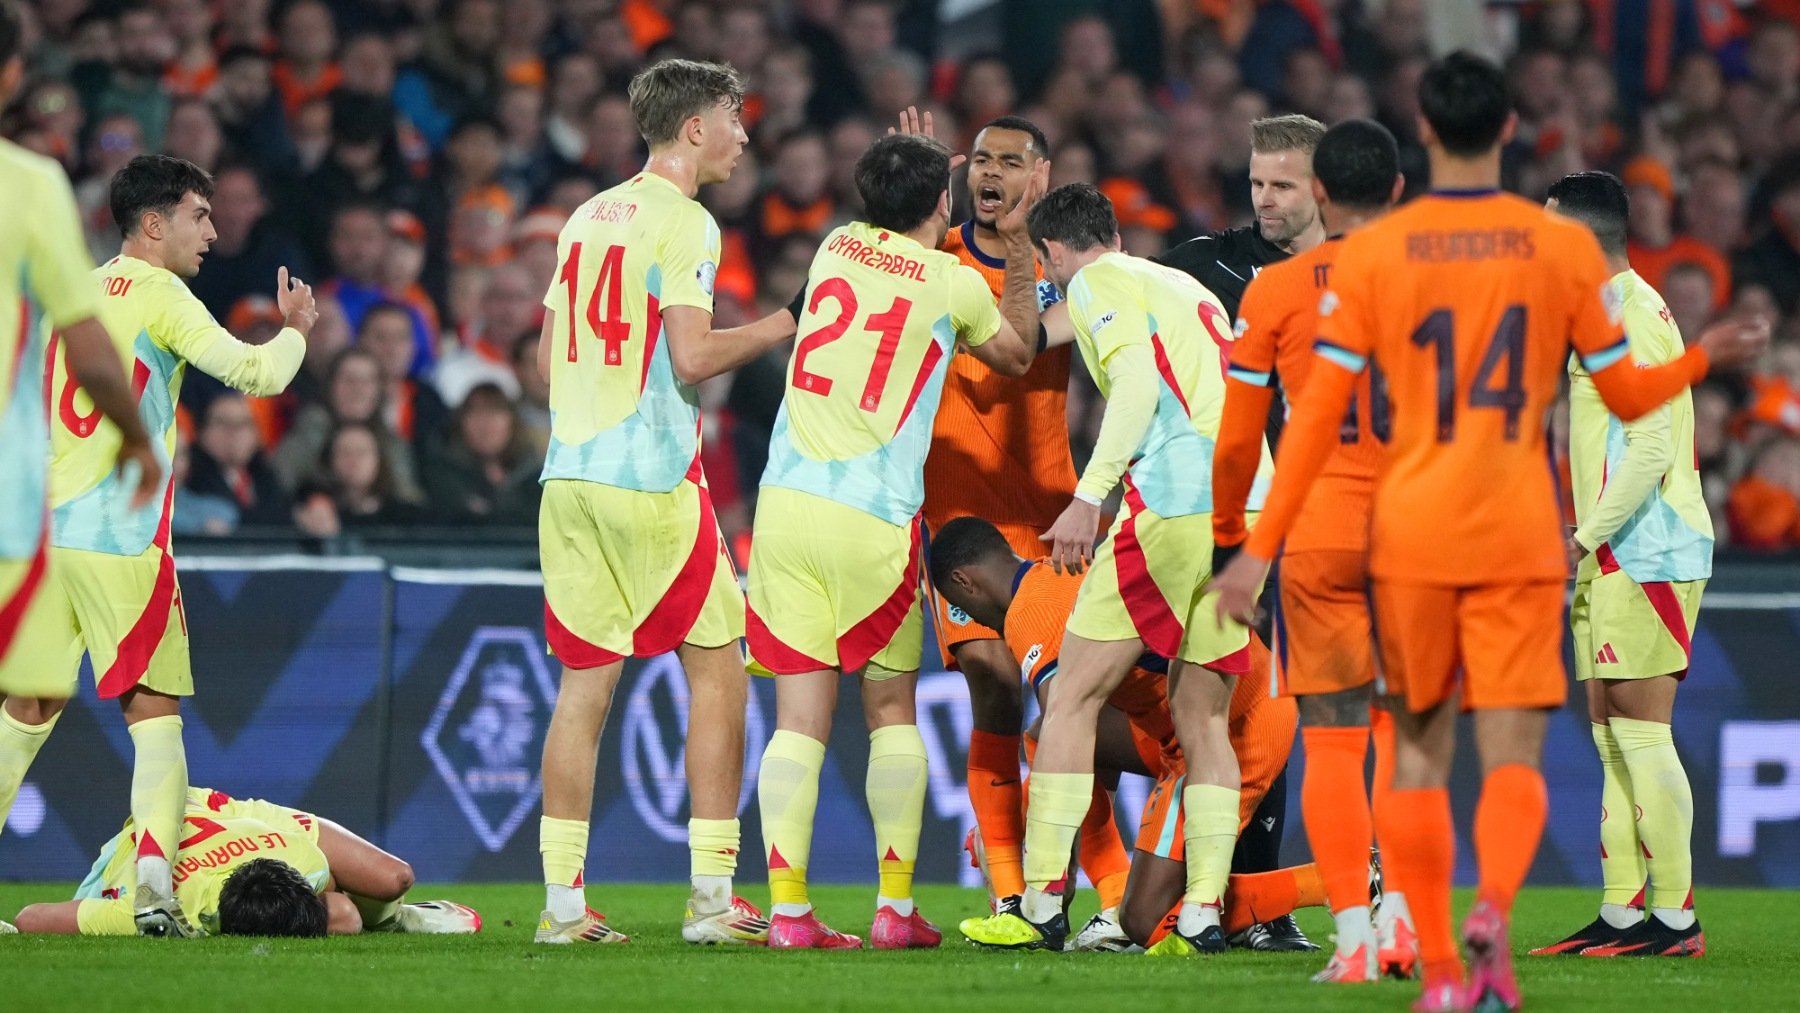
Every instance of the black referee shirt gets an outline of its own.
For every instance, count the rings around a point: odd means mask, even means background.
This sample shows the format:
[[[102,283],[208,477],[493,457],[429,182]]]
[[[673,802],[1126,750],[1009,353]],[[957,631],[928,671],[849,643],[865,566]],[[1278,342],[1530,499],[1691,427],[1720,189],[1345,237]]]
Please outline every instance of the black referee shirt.
[[[1184,271],[1198,280],[1217,296],[1234,325],[1244,291],[1256,272],[1265,266],[1288,258],[1290,254],[1262,237],[1256,226],[1252,225],[1207,233],[1173,247],[1153,261]]]

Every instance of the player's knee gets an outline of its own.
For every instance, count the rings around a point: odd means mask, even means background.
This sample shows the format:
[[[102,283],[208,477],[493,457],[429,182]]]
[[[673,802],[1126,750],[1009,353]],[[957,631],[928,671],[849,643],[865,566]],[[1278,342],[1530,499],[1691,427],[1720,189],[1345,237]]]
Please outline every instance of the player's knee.
[[[1147,905],[1140,903],[1135,904],[1129,900],[1120,907],[1119,920],[1120,926],[1133,943],[1142,947],[1148,947],[1159,922],[1166,911],[1154,911]]]
[[[68,700],[51,698],[7,697],[4,704],[6,712],[13,718],[23,724],[34,726],[42,725],[59,715],[66,706]]]
[[[1075,673],[1063,672],[1049,682],[1045,695],[1045,710],[1060,713],[1090,713],[1096,716],[1110,694],[1110,689],[1098,679],[1080,677]]]
[[[1307,727],[1366,727],[1369,723],[1370,690],[1367,686],[1353,689],[1298,697],[1298,709],[1301,720]]]
[[[363,928],[363,922],[359,911],[349,897],[341,893],[333,891],[324,895],[327,911],[327,933],[331,935],[350,935],[359,934]]]

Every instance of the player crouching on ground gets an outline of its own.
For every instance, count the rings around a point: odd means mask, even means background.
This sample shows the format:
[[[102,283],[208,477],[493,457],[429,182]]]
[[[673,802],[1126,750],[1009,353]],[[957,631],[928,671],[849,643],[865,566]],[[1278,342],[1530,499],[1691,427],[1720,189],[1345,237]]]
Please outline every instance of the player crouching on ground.
[[[1118,920],[1130,942],[1158,954],[1192,952],[1185,944],[1158,945],[1176,924],[1185,886],[1185,844],[1180,800],[1187,772],[1168,707],[1167,660],[1146,652],[1108,699],[1096,735],[1095,767],[1112,773],[1127,772],[1154,778],[1157,786],[1145,806]],[[1059,573],[1048,559],[1026,560],[1016,555],[1004,534],[984,519],[959,518],[941,528],[931,559],[931,578],[940,596],[989,628],[1000,631],[1020,661],[1023,675],[1042,703],[1058,670],[1064,632],[1084,579],[1077,573]],[[1240,827],[1252,818],[1271,784],[1282,771],[1297,720],[1293,702],[1269,696],[1257,680],[1240,680],[1231,701],[1229,729],[1233,750],[1239,756],[1243,783],[1238,816]],[[1308,865],[1264,873],[1232,875],[1223,900],[1222,928],[1228,934],[1287,915],[1297,907],[1323,905],[1325,889],[1315,866]],[[1251,668],[1268,667],[1268,651],[1253,640]],[[1028,757],[1036,752],[1037,727],[1025,739]],[[984,919],[969,919],[971,930]]]
[[[413,882],[411,866],[329,820],[262,800],[238,800],[209,788],[188,788],[180,848],[172,863],[176,896],[204,933],[267,936],[316,936],[370,932],[473,934],[482,927],[476,911],[450,901],[403,902]],[[136,886],[134,824],[129,818],[122,830],[104,846],[73,900],[29,905],[18,914],[17,927],[23,933],[102,935],[132,935],[135,931],[132,896]]]

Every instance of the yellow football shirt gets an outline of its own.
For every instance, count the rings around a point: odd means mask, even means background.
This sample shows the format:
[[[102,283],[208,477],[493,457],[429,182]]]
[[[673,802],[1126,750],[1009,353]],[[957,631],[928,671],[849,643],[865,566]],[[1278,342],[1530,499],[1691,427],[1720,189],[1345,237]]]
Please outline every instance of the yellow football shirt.
[[[550,356],[551,437],[542,478],[582,480],[650,492],[674,490],[698,460],[700,413],[697,389],[678,380],[661,328],[661,311],[668,306],[690,306],[710,312],[721,245],[720,233],[709,213],[668,179],[646,171],[595,196],[575,211],[558,236],[559,270],[542,303],[556,316]]]
[[[762,484],[795,489],[839,502],[896,524],[909,523],[923,503],[923,470],[945,376],[957,343],[978,347],[1000,331],[1001,318],[987,281],[953,254],[926,248],[904,235],[855,221],[830,233],[809,270],[806,301]]]
[[[268,396],[282,392],[297,372],[305,355],[305,339],[295,330],[286,327],[265,345],[247,345],[230,335],[175,273],[132,257],[118,256],[91,273],[87,283],[99,296],[100,316],[120,352],[139,402],[139,411],[154,441],[161,444],[165,462],[173,453],[180,386],[188,364],[249,395]],[[50,381],[52,453],[50,498],[54,513],[54,544],[61,547],[136,556],[147,550],[165,525],[170,505],[170,474],[165,470],[164,491],[155,508],[132,512],[128,505],[132,490],[113,473],[122,434],[103,417],[69,374],[65,356],[53,356]]]
[[[100,302],[88,276],[94,267],[85,248],[76,205],[65,174],[58,164],[0,139],[0,231],[9,239],[0,245],[0,560],[26,559],[34,556],[43,534],[49,456],[44,403],[45,324],[57,329],[97,315]]]

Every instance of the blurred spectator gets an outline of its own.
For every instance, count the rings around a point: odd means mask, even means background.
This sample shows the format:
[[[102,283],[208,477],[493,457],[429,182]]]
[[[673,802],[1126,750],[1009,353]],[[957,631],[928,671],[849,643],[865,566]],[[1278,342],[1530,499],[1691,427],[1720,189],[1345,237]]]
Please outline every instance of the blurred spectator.
[[[586,170],[595,174],[604,189],[623,181],[641,169],[644,161],[642,143],[627,100],[622,94],[610,93],[597,98],[584,119],[586,146],[579,163]]]
[[[421,130],[434,150],[444,144],[452,126],[461,118],[489,108],[498,93],[499,78],[497,62],[501,14],[498,0],[452,0],[427,29],[421,61],[401,74],[396,86],[395,102]]]
[[[502,93],[496,112],[497,122],[501,131],[501,162],[498,179],[506,188],[517,206],[525,206],[549,183],[555,169],[555,156],[544,137],[544,96],[539,88],[523,85],[509,85]]]
[[[602,78],[598,62],[588,53],[576,52],[563,55],[553,63],[547,98],[548,105],[544,121],[544,138],[560,163],[572,165],[581,163],[588,147],[587,120],[589,110],[600,93]]]
[[[407,307],[395,302],[376,303],[365,314],[357,334],[356,345],[374,357],[379,367],[383,389],[381,418],[387,429],[418,450],[422,450],[438,435],[450,413],[432,385],[412,379],[416,348],[412,332],[412,317]]]
[[[359,203],[343,207],[333,217],[330,232],[330,260],[336,272],[321,288],[321,293],[335,299],[341,307],[349,327],[354,332],[360,329],[362,318],[371,306],[391,299],[383,283],[382,272],[390,240],[390,236],[383,211],[375,205]],[[436,360],[436,342],[422,313],[409,306],[413,316],[414,336],[417,351],[414,366],[414,375],[425,375]]]
[[[109,63],[87,62],[75,66],[70,79],[82,96],[82,104],[92,118],[125,115],[135,121],[146,150],[160,151],[173,99],[162,87],[162,73],[175,54],[175,43],[160,13],[151,6],[128,8],[117,17],[117,59]]]
[[[512,349],[520,339],[537,331],[543,315],[542,300],[545,290],[517,264],[501,264],[488,275],[477,306],[478,318],[459,329],[460,343],[446,353],[436,372],[436,386],[445,403],[456,408],[471,389],[483,382],[494,383],[511,398],[519,395],[517,384],[510,364]]]
[[[1675,194],[1673,178],[1668,168],[1649,156],[1640,156],[1625,167],[1621,177],[1627,188],[1630,201],[1628,255],[1633,269],[1658,291],[1664,290],[1669,270],[1677,264],[1692,263],[1704,269],[1712,279],[1712,292],[1715,308],[1723,308],[1730,300],[1731,271],[1723,256],[1712,247],[1690,236],[1676,234],[1672,228]]]
[[[550,434],[549,382],[539,371],[537,354],[540,336],[528,334],[514,345],[511,360],[512,369],[521,394],[515,403],[520,424],[535,457],[541,462],[547,450]]]
[[[830,187],[833,198],[847,215],[860,209],[860,198],[854,185],[854,167],[858,158],[879,135],[873,123],[864,117],[845,118],[835,125],[830,134]]]
[[[216,174],[211,219],[217,234],[198,274],[187,282],[216,318],[225,318],[239,301],[249,295],[273,293],[279,267],[288,267],[290,275],[312,283],[319,281],[311,263],[289,232],[267,217],[268,207],[258,175],[248,166],[231,165]]]
[[[389,238],[378,273],[378,281],[382,291],[401,304],[412,309],[425,322],[427,335],[435,346],[442,330],[441,317],[435,301],[426,291],[421,277],[427,265],[426,232],[422,223],[411,212],[397,209],[388,212],[384,219]]]
[[[546,206],[537,208],[521,218],[515,226],[512,238],[513,260],[540,289],[547,291],[556,275],[558,264],[558,242],[561,229],[570,216],[558,209]],[[715,194],[723,188],[723,184],[709,189]],[[732,255],[727,251],[725,258],[728,264]]]
[[[778,148],[772,168],[773,184],[761,199],[752,248],[760,255],[791,234],[823,235],[835,221],[836,209],[829,188],[831,168],[827,143],[823,135],[814,130],[804,130],[784,139]]]
[[[423,466],[424,486],[431,505],[444,518],[452,522],[528,526],[536,522],[540,492],[538,477],[544,461],[533,452],[532,441],[509,397],[492,383],[480,383],[470,390],[455,414],[446,440],[427,457]]]
[[[1793,313],[1800,309],[1800,160],[1790,162],[1773,173],[1769,182],[1770,200],[1769,221],[1762,235],[1741,253],[1736,264],[1739,279],[1764,285],[1774,297],[1783,313]]]
[[[1763,551],[1778,551],[1800,547],[1800,440],[1784,438],[1769,443],[1758,452],[1749,473],[1732,488],[1727,510],[1733,545]]]
[[[164,89],[177,98],[199,98],[205,96],[217,81],[216,51],[212,44],[213,15],[206,0],[163,0],[158,5],[164,16],[173,44],[173,58],[169,60],[163,75]]]
[[[285,115],[272,81],[272,61],[267,53],[247,45],[225,49],[219,58],[217,83],[210,95],[227,146],[234,156],[266,168],[287,167],[298,159],[289,136]]]
[[[1686,342],[1694,343],[1712,318],[1717,307],[1717,302],[1713,288],[1714,280],[1711,274],[1703,265],[1690,261],[1676,262],[1667,269],[1660,289],[1674,322]]]
[[[214,397],[208,405],[191,452],[190,464],[183,488],[196,496],[223,502],[233,508],[227,531],[242,526],[279,526],[287,524],[290,514],[287,495],[263,451],[258,427],[246,397],[233,391]]]
[[[109,200],[110,182],[113,175],[133,158],[146,151],[138,121],[126,114],[118,113],[99,118],[90,138],[86,161],[90,174],[74,186],[74,194],[82,220],[87,247],[96,263],[104,263],[119,253],[121,237],[112,220]]]
[[[191,98],[178,101],[171,110],[166,130],[163,153],[189,161],[210,173],[217,171],[223,150],[224,140],[218,120],[210,105],[199,99]]]
[[[170,461],[170,478],[173,489],[170,528],[173,534],[179,536],[195,535],[224,536],[236,530],[238,522],[238,508],[230,498],[218,495],[197,494],[188,489],[186,483],[191,471],[191,446],[187,434],[177,427],[175,449]]]
[[[416,504],[415,498],[405,495],[392,469],[392,459],[381,450],[394,439],[377,425],[362,420],[339,423],[327,435],[314,475],[295,497],[294,521],[303,533],[320,538],[334,538],[348,530],[373,527],[395,527],[417,524],[427,517],[425,510]]]
[[[1714,160],[1705,160],[1688,169],[1688,189],[1681,202],[1680,221],[1685,232],[1729,258],[1744,244],[1746,199],[1741,177],[1731,165]]]
[[[296,0],[281,14],[278,44],[278,58],[270,75],[286,115],[293,119],[308,102],[328,96],[342,82],[342,72],[334,60],[336,48],[335,24],[331,9],[320,0]]]
[[[750,136],[759,151],[768,154],[772,141],[809,125],[808,110],[814,87],[811,58],[806,49],[798,46],[783,46],[765,56],[754,82],[758,106]]]
[[[416,501],[418,497],[416,471],[410,448],[386,429],[381,420],[385,412],[381,366],[368,350],[352,347],[341,352],[333,359],[323,403],[306,404],[295,416],[273,458],[274,467],[286,487],[298,490],[320,465],[334,430],[351,423],[367,424],[378,437],[384,472],[401,499]],[[296,501],[305,498],[297,493]]]

